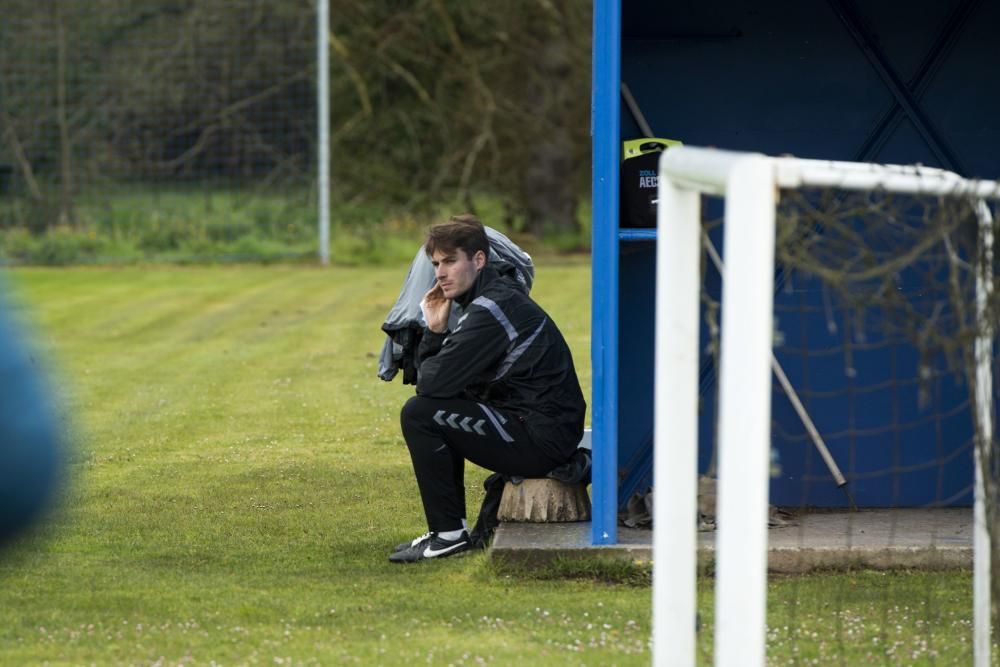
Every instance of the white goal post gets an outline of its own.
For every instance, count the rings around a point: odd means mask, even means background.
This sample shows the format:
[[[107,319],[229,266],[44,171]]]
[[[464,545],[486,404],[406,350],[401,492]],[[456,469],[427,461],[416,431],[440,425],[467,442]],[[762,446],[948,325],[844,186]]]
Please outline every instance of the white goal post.
[[[719,413],[714,653],[715,665],[740,667],[765,664],[768,500],[770,449],[771,371],[776,207],[780,188],[816,187],[962,197],[971,200],[1000,200],[997,182],[966,180],[951,172],[923,167],[809,160],[681,146],[665,151],[660,160],[656,271],[654,477],[653,665],[695,665],[696,638],[698,385],[700,262],[702,250],[700,210],[702,194],[725,198],[724,247],[728,249],[723,283]],[[974,646],[976,667],[990,664],[989,540],[985,520],[981,463],[976,455],[974,526]],[[991,333],[982,329],[976,342],[977,368],[975,393],[981,419],[978,432],[992,436]],[[984,313],[992,282],[984,277],[992,262],[983,262],[977,283],[977,312]],[[992,220],[987,205],[978,203],[982,248],[992,249]]]

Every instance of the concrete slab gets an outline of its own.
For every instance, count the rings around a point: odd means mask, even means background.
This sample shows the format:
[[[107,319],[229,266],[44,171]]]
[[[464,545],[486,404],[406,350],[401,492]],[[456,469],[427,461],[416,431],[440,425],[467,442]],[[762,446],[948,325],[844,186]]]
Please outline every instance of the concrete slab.
[[[789,525],[769,529],[769,571],[791,573],[854,568],[885,569],[915,568],[928,569],[971,568],[973,555],[972,540],[972,510],[968,508],[945,508],[941,509],[887,509],[834,512],[826,511],[798,514]],[[606,558],[649,564],[652,558],[652,531],[619,527],[617,545],[590,545],[590,522],[557,524],[504,523],[498,528],[491,550],[491,557],[518,564],[541,564],[555,559]],[[699,536],[700,562],[708,568],[714,561],[714,532],[701,532]]]

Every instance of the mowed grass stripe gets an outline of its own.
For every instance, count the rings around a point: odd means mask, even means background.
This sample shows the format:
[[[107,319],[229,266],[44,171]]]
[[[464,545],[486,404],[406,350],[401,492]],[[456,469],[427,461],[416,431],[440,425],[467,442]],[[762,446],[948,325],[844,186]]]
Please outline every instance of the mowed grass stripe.
[[[145,420],[178,397],[164,394],[171,383],[177,388],[185,408],[204,408],[220,397],[231,396],[230,386],[256,387],[257,393],[274,394],[273,385],[308,376],[321,381],[357,365],[358,358],[345,358],[345,352],[357,353],[358,345],[341,343],[365,327],[371,341],[367,354],[381,346],[381,336],[377,328],[386,306],[377,314],[357,312],[371,306],[372,294],[345,274],[298,271],[263,274],[272,278],[263,282],[258,276],[235,289],[201,271],[169,272],[171,281],[146,281],[157,285],[151,292],[123,292],[112,287],[113,296],[104,309],[132,330],[129,335],[117,334],[107,320],[85,326],[86,313],[72,314],[73,324],[56,344],[81,364],[68,371],[71,379],[87,376],[96,400],[106,404],[111,393],[125,402],[120,411]],[[117,391],[124,381],[132,386],[130,393]],[[89,288],[96,292],[107,287],[102,283]],[[169,375],[175,382],[164,383],[164,377]],[[221,274],[231,279],[232,270]],[[128,282],[143,283],[128,276]],[[76,354],[82,346],[88,352]]]
[[[558,664],[575,653],[552,654],[546,644],[564,636],[566,620],[546,629],[548,606],[583,604],[590,584],[505,582],[497,589],[480,556],[403,571],[384,562],[387,547],[424,529],[408,459],[398,433],[398,409],[413,388],[374,379],[378,354],[384,338],[377,328],[397,294],[406,267],[348,272],[289,269],[251,268],[233,271],[185,270],[145,279],[124,269],[117,280],[147,289],[120,289],[109,277],[55,272],[75,288],[66,292],[50,287],[51,275],[22,274],[18,289],[33,306],[64,372],[79,389],[72,395],[82,426],[85,452],[73,466],[77,483],[67,492],[71,501],[41,537],[26,541],[0,570],[0,610],[17,609],[16,621],[0,625],[3,655],[29,662],[56,657],[68,662],[152,662],[163,656],[175,663],[187,655],[232,662],[267,661],[290,654],[303,661],[397,664],[415,659],[454,662],[466,654],[504,662],[539,653],[536,664]],[[74,304],[80,293],[109,295],[103,309],[131,310],[158,323],[136,336],[108,341],[92,301]],[[230,308],[204,298],[206,316],[179,311],[207,280],[213,286],[228,282]],[[627,590],[617,601],[601,596],[605,611],[593,615],[609,622],[644,608],[645,593]],[[594,661],[622,663],[622,642],[590,650]],[[480,470],[469,478],[471,511],[483,476]],[[145,304],[178,314],[177,320],[144,313]],[[576,305],[585,297],[579,290],[564,297]],[[202,341],[192,340],[206,327],[216,332]],[[498,599],[511,595],[516,604],[498,606]],[[32,291],[32,278],[42,278],[43,288]]]
[[[244,302],[248,291],[254,292],[253,306],[233,310],[242,314],[235,346],[242,350],[242,361],[211,354],[186,358],[182,367],[162,363],[166,357],[158,356],[150,374],[147,346],[122,348],[115,354],[141,370],[131,379],[106,367],[102,372],[106,379],[94,384],[117,391],[117,400],[85,402],[83,412],[90,416],[86,430],[90,465],[100,467],[104,474],[87,478],[97,501],[120,506],[134,501],[119,485],[127,482],[146,488],[141,500],[154,496],[152,503],[135,502],[136,512],[160,514],[191,504],[187,487],[225,488],[218,478],[233,477],[239,491],[235,496],[245,505],[265,484],[270,494],[289,473],[289,461],[311,461],[322,455],[342,463],[356,460],[358,455],[343,445],[356,439],[365,443],[366,455],[381,445],[395,460],[396,476],[412,485],[395,420],[402,397],[385,402],[386,392],[405,396],[408,389],[375,381],[373,351],[382,343],[378,325],[399,286],[367,288],[378,281],[330,280],[330,275],[295,271],[295,281],[281,280],[286,288],[276,302],[265,298],[255,277],[249,289],[234,290],[232,302]],[[242,337],[258,338],[259,316],[272,317],[271,307],[289,302],[311,309],[314,303],[340,317],[315,319],[310,329],[298,315],[282,333],[262,336],[283,344],[269,346],[261,356]],[[352,350],[350,359],[330,352],[342,337],[335,332],[346,325],[352,332],[362,327],[370,331],[371,346],[343,345]],[[378,506],[376,484],[365,474],[353,474],[346,488],[360,483],[364,488],[347,498],[349,506]],[[157,328],[153,347],[183,338],[180,332],[198,318],[186,317],[178,328]],[[176,478],[180,484],[162,498],[152,491],[163,476]],[[144,440],[133,436],[140,425],[154,427]],[[309,436],[304,431],[318,427],[326,424],[326,435]],[[357,308],[379,310],[377,315],[357,317]],[[295,389],[303,375],[310,375],[311,386]],[[227,346],[224,326],[214,346]],[[347,381],[353,384],[345,391],[329,391]],[[336,408],[342,402],[345,418],[337,421]],[[195,271],[184,276],[199,283],[203,278]],[[173,384],[161,384],[161,375],[173,375]],[[326,487],[345,486],[343,482],[323,480]],[[95,344],[104,344],[98,332],[91,337]],[[134,298],[111,304],[128,307]],[[177,289],[187,290],[176,278],[172,282]],[[74,336],[74,342],[86,342],[87,336]],[[266,331],[277,332],[281,326],[266,326]],[[380,410],[373,419],[371,406]],[[158,465],[147,465],[154,457]]]

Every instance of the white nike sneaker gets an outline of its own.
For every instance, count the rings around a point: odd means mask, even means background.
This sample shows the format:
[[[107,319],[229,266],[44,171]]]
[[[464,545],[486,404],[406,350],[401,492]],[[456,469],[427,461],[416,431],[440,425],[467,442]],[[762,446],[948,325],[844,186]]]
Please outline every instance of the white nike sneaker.
[[[393,550],[393,553],[402,551],[416,545],[419,542],[425,540],[433,534],[429,532],[417,537],[412,540],[396,545]]]
[[[447,557],[468,551],[471,547],[471,541],[467,531],[463,531],[461,536],[455,540],[449,540],[439,537],[437,533],[432,532],[415,540],[409,545],[390,554],[389,561],[395,563],[411,563],[426,559]]]

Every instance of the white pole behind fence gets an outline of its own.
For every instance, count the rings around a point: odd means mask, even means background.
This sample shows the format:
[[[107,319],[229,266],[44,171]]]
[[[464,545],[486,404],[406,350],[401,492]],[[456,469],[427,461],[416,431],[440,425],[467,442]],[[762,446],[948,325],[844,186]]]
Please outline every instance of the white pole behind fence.
[[[993,331],[987,311],[993,290],[993,219],[986,201],[979,200],[976,207],[979,219],[980,243],[976,279],[976,306],[978,333],[975,343],[976,374],[975,393],[978,420],[976,445],[974,454],[975,476],[974,507],[974,667],[989,667],[991,660],[990,632],[991,628],[991,547],[985,505],[984,475],[993,473],[983,469],[985,453],[981,448],[993,446],[993,414],[992,369]]]
[[[317,131],[318,151],[318,214],[319,236],[319,258],[323,265],[329,265],[330,204],[329,85],[329,0],[318,0],[317,15],[317,101],[318,127]]]

